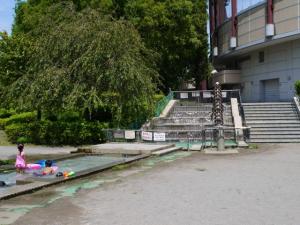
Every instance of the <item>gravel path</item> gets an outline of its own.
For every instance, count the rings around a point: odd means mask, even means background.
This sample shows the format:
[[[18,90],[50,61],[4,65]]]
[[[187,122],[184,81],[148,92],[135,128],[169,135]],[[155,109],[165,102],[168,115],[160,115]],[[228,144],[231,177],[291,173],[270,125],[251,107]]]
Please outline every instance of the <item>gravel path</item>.
[[[74,196],[61,199],[43,208],[36,208],[20,218],[15,224],[57,224],[62,225],[66,224],[133,225],[295,225],[300,224],[300,150],[299,145],[265,145],[262,152],[251,154],[243,154],[232,156],[209,156],[197,153],[190,156],[173,162],[163,163],[148,170],[130,175],[124,179],[106,186],[102,186],[89,190],[82,190]]]

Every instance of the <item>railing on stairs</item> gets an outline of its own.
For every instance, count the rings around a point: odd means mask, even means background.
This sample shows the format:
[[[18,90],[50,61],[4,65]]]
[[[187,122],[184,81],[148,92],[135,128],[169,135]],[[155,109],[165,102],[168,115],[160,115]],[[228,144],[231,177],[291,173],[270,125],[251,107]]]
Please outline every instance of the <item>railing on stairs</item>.
[[[166,96],[157,103],[155,112],[155,116],[157,117],[161,116],[160,115],[163,111],[167,105],[172,99],[173,101],[174,93],[174,92],[170,90],[168,95]]]

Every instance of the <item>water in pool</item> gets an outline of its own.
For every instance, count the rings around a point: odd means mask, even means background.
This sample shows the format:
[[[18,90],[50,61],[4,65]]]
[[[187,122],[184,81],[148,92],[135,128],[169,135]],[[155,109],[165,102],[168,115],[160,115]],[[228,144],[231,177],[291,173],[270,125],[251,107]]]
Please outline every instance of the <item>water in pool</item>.
[[[112,163],[125,160],[123,159],[125,158],[114,156],[85,156],[81,157],[75,158],[59,161],[55,163],[58,168],[59,169],[55,172],[62,172],[66,171],[70,172],[72,171],[76,173],[77,172],[84,170],[90,169],[95,167],[102,166]],[[29,171],[29,173],[25,174],[19,174],[15,172],[13,172],[5,174],[0,174],[0,180],[3,181],[10,186],[15,184],[17,179],[26,176],[33,176],[33,171]],[[40,177],[46,179],[51,179],[55,177],[55,175],[50,175],[46,176]],[[35,170],[35,172],[39,172],[37,171]],[[1,191],[2,187],[0,190]]]

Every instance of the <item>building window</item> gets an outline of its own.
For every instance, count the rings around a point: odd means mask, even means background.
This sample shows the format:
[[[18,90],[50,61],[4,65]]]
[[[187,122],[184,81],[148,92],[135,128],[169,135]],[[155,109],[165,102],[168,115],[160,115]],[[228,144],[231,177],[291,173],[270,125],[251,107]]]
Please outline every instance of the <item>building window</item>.
[[[265,56],[263,51],[261,51],[261,53],[260,51],[258,55],[259,61],[258,59],[259,63],[263,63],[265,60]]]
[[[232,16],[232,15],[231,0],[224,0],[226,14],[226,18],[231,18]]]
[[[242,11],[254,6],[259,4],[262,3],[266,2],[266,0],[237,0],[238,12]]]

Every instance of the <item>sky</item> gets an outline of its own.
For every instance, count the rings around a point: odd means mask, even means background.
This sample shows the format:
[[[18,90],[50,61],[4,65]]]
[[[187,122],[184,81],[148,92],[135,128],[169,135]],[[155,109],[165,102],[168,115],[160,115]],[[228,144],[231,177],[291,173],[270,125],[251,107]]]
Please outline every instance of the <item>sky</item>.
[[[15,0],[0,0],[0,31],[8,31],[6,32],[11,33],[11,28],[13,23],[14,15]]]

